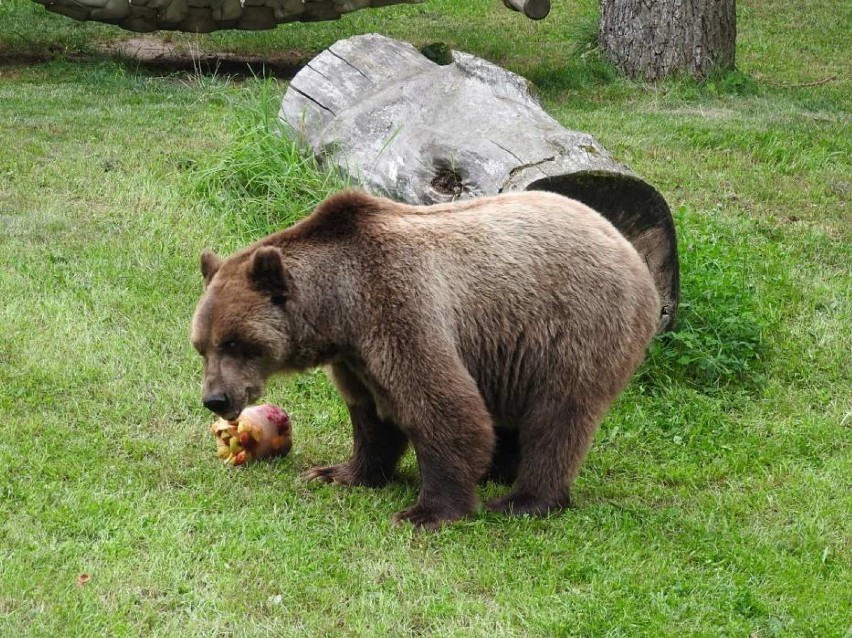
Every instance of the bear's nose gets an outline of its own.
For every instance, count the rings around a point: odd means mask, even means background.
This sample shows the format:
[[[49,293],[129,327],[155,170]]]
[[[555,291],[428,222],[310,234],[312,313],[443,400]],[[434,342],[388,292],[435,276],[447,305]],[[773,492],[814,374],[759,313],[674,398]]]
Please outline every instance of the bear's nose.
[[[230,402],[226,395],[222,393],[214,393],[203,398],[203,403],[204,407],[213,412],[219,414],[227,412],[230,407]]]

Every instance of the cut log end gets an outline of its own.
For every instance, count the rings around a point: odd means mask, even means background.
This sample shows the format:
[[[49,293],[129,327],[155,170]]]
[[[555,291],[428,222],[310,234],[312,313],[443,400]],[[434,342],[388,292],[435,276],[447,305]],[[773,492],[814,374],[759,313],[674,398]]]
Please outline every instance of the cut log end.
[[[504,0],[504,4],[511,9],[521,12],[529,18],[533,20],[540,20],[546,17],[549,13],[551,8],[551,4],[550,0]]]
[[[661,314],[658,324],[658,333],[674,330],[679,298],[679,266],[674,223],[668,206],[663,197],[651,186],[639,179],[625,174],[600,171],[587,171],[536,180],[527,185],[526,190],[543,190],[557,193],[578,200],[602,214],[631,242],[644,259],[652,275],[661,298]]]

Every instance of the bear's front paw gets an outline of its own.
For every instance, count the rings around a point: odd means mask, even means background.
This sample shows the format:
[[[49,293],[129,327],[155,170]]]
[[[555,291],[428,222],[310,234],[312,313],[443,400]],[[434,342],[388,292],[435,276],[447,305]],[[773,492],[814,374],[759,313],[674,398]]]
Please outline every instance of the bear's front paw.
[[[498,512],[513,515],[532,515],[543,516],[562,509],[570,503],[567,495],[560,498],[546,499],[527,493],[513,493],[502,498],[492,500],[488,502],[488,509],[493,512]]]
[[[355,484],[353,475],[348,464],[344,463],[338,465],[315,467],[308,470],[303,474],[303,478],[308,481],[318,480],[327,483],[333,483],[350,486]]]
[[[423,528],[431,530],[438,530],[443,524],[458,520],[470,513],[461,511],[442,508],[425,506],[417,504],[395,514],[392,519],[392,523],[397,526],[407,521],[411,523],[417,529]]]
[[[383,485],[387,482],[387,478],[383,475],[379,473],[367,473],[358,469],[350,462],[335,465],[311,468],[302,475],[308,481],[318,480],[328,483],[333,483],[348,486],[360,486],[375,487]]]

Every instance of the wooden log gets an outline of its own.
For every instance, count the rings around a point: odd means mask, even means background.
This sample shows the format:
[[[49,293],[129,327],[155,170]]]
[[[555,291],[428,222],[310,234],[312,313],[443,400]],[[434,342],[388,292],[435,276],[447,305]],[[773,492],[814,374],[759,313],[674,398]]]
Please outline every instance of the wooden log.
[[[272,29],[283,22],[336,20],[343,14],[362,9],[383,7],[394,4],[422,2],[424,0],[242,0],[149,0],[33,0],[51,11],[82,21],[90,20],[111,23],[130,31],[145,32],[159,29],[203,33],[226,29],[259,30]]]
[[[443,66],[435,64],[410,45],[378,35],[363,35],[339,41],[315,58],[294,77],[282,101],[279,117],[326,165],[337,167],[370,191],[409,203],[424,204],[510,191],[540,189],[561,193],[590,205],[611,220],[644,256],[664,302],[659,328],[662,332],[673,328],[679,296],[679,276],[675,230],[668,205],[659,192],[610,155],[590,134],[567,130],[543,110],[524,79],[483,60],[461,52],[453,52],[453,63]]]
[[[545,18],[549,13],[551,8],[551,4],[550,0],[504,0],[504,4],[511,9],[524,13],[529,19],[538,20]]]
[[[89,19],[92,9],[68,2],[69,3],[57,4],[53,4],[53,3],[45,5],[46,10],[77,20],[84,21]]]

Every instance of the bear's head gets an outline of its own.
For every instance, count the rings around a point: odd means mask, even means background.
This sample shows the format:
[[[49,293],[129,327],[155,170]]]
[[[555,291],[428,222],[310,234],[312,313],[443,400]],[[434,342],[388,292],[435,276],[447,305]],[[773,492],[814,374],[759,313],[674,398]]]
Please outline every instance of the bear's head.
[[[201,269],[204,280],[204,292],[197,305],[192,323],[191,338],[192,344],[204,360],[203,403],[207,408],[226,419],[235,419],[243,409],[262,395],[269,377],[276,372],[298,367],[299,356],[292,347],[295,288],[282,260],[281,250],[269,245],[246,251],[224,261],[211,252],[203,251],[201,258]]]

